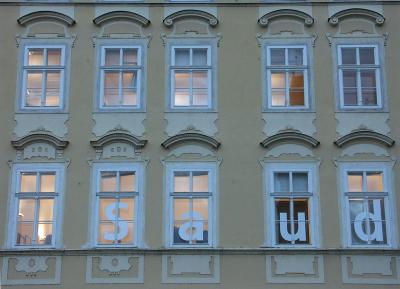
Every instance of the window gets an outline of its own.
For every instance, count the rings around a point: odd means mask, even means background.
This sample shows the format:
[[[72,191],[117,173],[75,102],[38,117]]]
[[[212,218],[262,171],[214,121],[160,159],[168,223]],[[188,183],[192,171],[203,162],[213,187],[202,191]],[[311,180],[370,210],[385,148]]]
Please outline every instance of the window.
[[[96,167],[96,187],[95,191],[96,201],[96,238],[95,244],[98,246],[137,246],[138,242],[138,234],[140,233],[138,220],[141,200],[141,196],[142,178],[140,165],[134,164],[130,165],[122,164],[98,164]]]
[[[101,76],[100,93],[100,108],[136,108],[140,107],[140,94],[141,76],[143,68],[141,58],[141,47],[137,46],[118,47],[106,46],[101,49],[101,61],[100,72]]]
[[[382,107],[380,84],[380,67],[378,49],[377,45],[366,45],[362,46],[348,45],[338,45],[338,55],[339,63],[338,67],[340,90],[340,106],[343,108],[369,108]]]
[[[268,181],[267,192],[267,201],[270,214],[269,219],[271,244],[277,246],[316,246],[316,234],[315,229],[316,225],[315,208],[317,203],[316,199],[315,170],[315,165],[291,164],[272,164],[267,166],[267,177]]]
[[[179,46],[173,46],[172,49],[170,72],[171,78],[171,95],[170,104],[171,108],[190,108],[197,109],[212,108],[212,71],[211,48],[210,46],[197,46],[193,47]]]
[[[171,246],[183,247],[206,246],[213,246],[213,218],[215,189],[215,166],[210,164],[198,164],[174,164],[169,164],[167,170],[167,192],[168,196],[170,225],[168,226],[169,244]]]
[[[10,220],[13,224],[12,237],[12,246],[17,247],[53,247],[58,243],[56,239],[59,221],[57,215],[58,210],[60,210],[60,200],[62,193],[62,168],[58,166],[33,165],[25,166],[21,165],[14,168],[13,195],[13,206],[16,212],[11,216],[16,219]]]
[[[307,59],[307,51],[306,46],[267,46],[267,64],[266,68],[267,72],[268,102],[268,108],[282,108],[289,109],[308,108],[309,106],[308,87],[308,77],[309,69]]]
[[[55,108],[63,108],[64,83],[65,77],[65,46],[26,46],[24,52],[23,75],[23,82],[21,107],[25,109],[33,109],[44,108],[48,109]]]
[[[388,186],[387,171],[385,167],[377,165],[350,164],[342,166],[342,182],[344,203],[343,205],[345,221],[347,245],[352,246],[384,246],[390,244],[390,232],[391,222],[390,209],[391,195]]]

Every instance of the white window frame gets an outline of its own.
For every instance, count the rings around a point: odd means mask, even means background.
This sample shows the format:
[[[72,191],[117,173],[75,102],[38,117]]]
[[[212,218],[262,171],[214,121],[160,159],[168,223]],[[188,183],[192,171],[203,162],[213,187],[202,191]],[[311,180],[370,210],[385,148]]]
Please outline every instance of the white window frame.
[[[340,109],[346,110],[347,109],[379,109],[383,107],[382,96],[382,91],[381,82],[382,72],[381,74],[382,65],[380,62],[380,49],[379,45],[375,44],[337,44],[337,74],[339,86],[339,102]],[[343,78],[342,71],[344,67],[349,68],[353,68],[358,71],[362,69],[359,63],[359,49],[356,50],[356,56],[357,64],[353,65],[342,65],[342,52],[341,48],[347,48],[374,48],[374,56],[375,64],[362,66],[363,67],[371,69],[375,69],[377,105],[361,105],[362,101],[361,88],[361,81],[360,74],[361,73],[357,72],[357,101],[359,105],[344,105],[344,95]]]
[[[98,106],[100,110],[135,110],[143,108],[142,82],[144,67],[142,56],[143,50],[141,45],[118,45],[104,45],[100,46],[100,60],[98,71],[99,69],[98,78],[99,76],[98,101]],[[137,71],[137,86],[136,91],[137,105],[127,105],[105,106],[104,103],[104,70],[127,71]],[[115,67],[110,69],[105,66],[105,49],[137,49],[137,62],[138,62],[136,66],[128,67],[121,66],[120,68]],[[119,83],[119,97],[121,97],[122,84],[122,80],[120,76]],[[123,56],[120,53],[120,61]]]
[[[41,45],[28,44],[24,46],[23,51],[22,75],[22,82],[20,94],[20,109],[29,111],[36,110],[50,110],[48,111],[64,109],[65,105],[65,96],[66,84],[65,86],[67,69],[66,52],[66,44]],[[42,88],[43,90],[41,100],[42,103],[41,106],[27,106],[26,103],[27,76],[27,70],[40,71],[48,71],[53,69],[60,70],[60,87],[59,106],[47,106],[43,105],[45,91],[46,85],[46,79],[44,76],[42,79]],[[49,68],[49,66],[28,66],[28,53],[29,49],[49,49],[61,49],[61,65]],[[47,58],[47,53],[43,55],[43,59]]]
[[[142,245],[143,228],[144,220],[143,204],[144,184],[144,173],[143,164],[138,162],[130,163],[105,163],[94,163],[92,173],[92,198],[91,196],[92,209],[91,228],[92,226],[91,246],[97,248],[141,247]],[[132,244],[98,244],[98,231],[99,209],[99,196],[97,196],[97,192],[99,192],[100,181],[100,173],[103,171],[135,171],[136,179],[136,188],[137,192],[134,194],[135,202],[135,206],[134,239]]]
[[[169,99],[168,103],[169,109],[174,110],[209,110],[213,108],[213,96],[214,92],[213,85],[213,79],[215,71],[215,67],[213,63],[213,49],[212,45],[171,45],[170,48],[169,78],[170,80]],[[174,106],[174,96],[175,84],[174,71],[177,70],[208,70],[208,106],[195,106],[191,104],[190,105],[186,106]],[[175,49],[190,49],[190,62],[192,62],[193,49],[207,49],[207,66],[175,66]],[[190,87],[190,96],[189,94],[190,101],[192,104],[193,100],[192,87]]]
[[[166,218],[165,235],[166,247],[173,248],[210,248],[216,246],[216,226],[217,204],[216,206],[217,198],[217,170],[216,163],[210,162],[186,162],[172,162],[166,164]],[[208,244],[173,244],[174,236],[174,218],[173,199],[174,177],[174,171],[186,171],[190,172],[201,171],[206,171],[209,173],[208,184],[209,189],[208,202]],[[195,195],[196,193],[191,193]]]
[[[305,110],[310,109],[309,77],[310,71],[310,66],[308,56],[308,45],[298,45],[294,44],[282,45],[269,45],[269,44],[265,46],[266,51],[265,68],[266,82],[267,86],[266,88],[267,108],[270,110]],[[281,71],[285,71],[285,73],[292,70],[302,70],[304,74],[304,106],[292,106],[288,105],[282,106],[272,106],[272,93],[271,74],[271,70]],[[288,58],[288,48],[303,48],[303,66],[291,66],[287,64]],[[271,66],[271,49],[276,48],[285,49],[285,65]],[[285,94],[285,102],[289,104],[289,86],[288,79],[289,78],[285,77],[285,85],[286,89]]]
[[[12,168],[11,187],[9,205],[10,210],[8,230],[9,234],[7,239],[9,248],[18,249],[28,249],[41,248],[45,249],[58,248],[62,247],[61,235],[63,203],[64,195],[64,180],[65,168],[64,164],[50,163],[30,163],[28,164],[14,164]],[[56,176],[56,181],[55,188],[57,193],[54,197],[53,219],[52,238],[52,245],[47,245],[34,244],[30,245],[16,245],[17,227],[18,203],[19,199],[17,196],[21,179],[21,174],[25,172],[39,173],[50,172],[55,172]],[[33,196],[29,199],[36,199],[38,198]],[[34,222],[37,223],[36,216]]]
[[[395,237],[396,233],[395,230],[395,206],[393,198],[392,174],[391,165],[383,162],[344,162],[339,164],[340,201],[342,214],[341,213],[342,233],[342,240],[345,247],[358,248],[390,248],[394,246],[396,242]],[[376,172],[379,171],[383,173],[383,191],[386,192],[379,196],[385,197],[385,208],[384,208],[386,219],[386,234],[387,244],[352,244],[351,229],[351,221],[349,215],[349,204],[348,197],[346,193],[348,185],[347,180],[347,176],[348,172]],[[364,195],[370,195],[369,193]]]
[[[266,163],[264,171],[264,177],[266,181],[265,186],[265,196],[266,202],[265,219],[266,245],[269,246],[283,248],[315,248],[319,246],[320,239],[319,202],[318,163],[312,162],[297,163],[291,162],[287,163],[283,162],[281,163]],[[275,197],[279,197],[279,194],[271,194],[274,190],[274,173],[279,172],[285,173],[292,172],[308,172],[308,184],[310,192],[307,194],[296,194],[296,197],[305,197],[309,198],[309,204],[310,218],[309,222],[310,234],[310,244],[277,244],[276,239],[276,233],[275,228],[276,224],[275,215],[275,203],[274,201]],[[291,197],[288,194],[287,197]]]

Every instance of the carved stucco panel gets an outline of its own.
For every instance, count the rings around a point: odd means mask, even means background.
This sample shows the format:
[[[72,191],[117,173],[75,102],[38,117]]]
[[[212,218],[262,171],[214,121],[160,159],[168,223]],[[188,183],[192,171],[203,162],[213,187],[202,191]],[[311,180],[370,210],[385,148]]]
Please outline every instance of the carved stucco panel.
[[[36,114],[15,114],[14,118],[15,118],[16,125],[14,129],[14,133],[18,138],[26,135],[32,131],[40,130],[44,130],[48,131],[61,138],[65,137],[68,131],[66,124],[69,118],[69,114],[62,113],[52,114],[54,113],[43,114],[38,113]]]
[[[134,112],[136,113],[94,113],[93,116],[94,125],[92,131],[94,135],[98,137],[103,135],[107,133],[107,132],[116,128],[121,128],[128,131],[136,136],[142,136],[145,132],[144,122],[146,117],[146,113],[140,113]]]
[[[314,113],[291,113],[283,112],[281,113],[275,112],[273,113],[263,113],[264,126],[263,131],[265,135],[270,136],[276,134],[282,130],[291,129],[296,130],[302,133],[307,135],[312,136],[316,134],[316,128],[315,124],[316,114]]]
[[[366,113],[359,113],[346,112],[342,113],[335,113],[336,123],[336,129],[337,137],[343,136],[357,129],[363,128],[372,130],[375,132],[380,133],[386,135],[390,135],[389,117],[389,113],[372,113],[374,112]]]
[[[181,132],[187,130],[195,130],[206,135],[211,136],[215,136],[218,131],[217,125],[218,113],[165,113],[165,119],[166,123],[165,132],[168,136],[172,136],[176,135]]]

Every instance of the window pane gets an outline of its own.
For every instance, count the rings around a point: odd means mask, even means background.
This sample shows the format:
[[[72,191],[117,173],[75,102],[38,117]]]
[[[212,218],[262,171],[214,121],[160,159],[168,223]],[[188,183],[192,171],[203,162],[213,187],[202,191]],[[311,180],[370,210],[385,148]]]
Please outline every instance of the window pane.
[[[193,192],[209,192],[208,183],[208,172],[193,172]]]
[[[123,72],[123,86],[124,88],[137,87],[137,72],[135,71],[131,71],[129,72]]]
[[[286,87],[285,82],[285,72],[281,71],[272,71],[271,74],[271,88],[275,89],[278,88],[284,88]]]
[[[271,59],[270,61],[271,65],[285,65],[285,49],[283,48],[271,48],[270,51]]]
[[[47,76],[46,81],[46,96],[45,105],[48,106],[59,106],[60,90],[60,81],[61,83],[60,77],[61,73],[59,72],[47,72],[46,75]]]
[[[105,49],[105,65],[108,66],[113,66],[120,65],[120,50],[119,48],[117,49]]]
[[[120,172],[120,191],[123,192],[129,192],[136,191],[136,183],[135,172]]]
[[[174,199],[174,242],[176,244],[186,244],[190,242],[191,236],[191,227],[190,212],[189,199]]]
[[[290,192],[289,177],[289,173],[274,173],[274,192]]]
[[[49,66],[56,65],[61,65],[61,49],[47,49],[47,63]]]
[[[291,238],[290,233],[291,235],[290,217],[291,219],[290,210],[290,201],[287,199],[276,199],[275,202],[275,209],[276,231],[276,242],[279,244],[287,244],[291,242]]]
[[[366,87],[371,87],[375,88],[376,87],[375,70],[363,70],[360,72],[361,80],[361,86],[365,88]]]
[[[367,180],[367,191],[370,192],[382,192],[383,190],[383,176],[382,172],[367,172],[366,176]]]
[[[43,245],[51,245],[52,241],[52,229],[53,225],[48,223],[39,223],[38,226],[37,243]]]
[[[99,201],[99,220],[102,221],[115,221],[118,213],[117,206],[118,208],[118,200],[113,198],[100,198]]]
[[[349,191],[347,192],[362,192],[363,190],[362,188],[363,176],[362,172],[349,172],[347,178],[348,186],[347,190]]]
[[[290,99],[290,105],[295,106],[303,106],[304,104],[304,78],[303,71],[297,71],[293,72],[290,72],[288,76],[289,78],[289,83],[290,89],[289,93]]]
[[[20,199],[19,202],[19,206],[18,221],[23,222],[32,221],[33,223],[34,219],[35,205],[35,200],[33,199]]]
[[[31,222],[27,222],[29,223],[20,223],[18,224],[18,228],[16,244],[19,245],[27,245],[32,244],[33,234],[33,228],[34,224]]]
[[[182,49],[178,48],[180,49],[175,49],[175,65],[180,66],[186,66],[190,65],[190,49]]]
[[[37,191],[36,187],[36,183],[37,179],[36,173],[21,173],[21,177],[20,192],[35,192]]]
[[[362,97],[363,105],[368,106],[373,106],[377,105],[377,98],[376,89],[362,89]]]
[[[101,192],[115,192],[117,189],[117,183],[116,176],[116,172],[101,172],[100,189]]]
[[[175,91],[174,102],[174,106],[189,106],[190,104],[189,89],[176,89]]]
[[[344,105],[347,106],[353,106],[358,105],[357,96],[357,89],[355,88],[344,88],[343,92],[344,96]]]
[[[368,199],[368,209],[370,220],[370,235],[371,233],[370,239],[373,244],[387,244],[386,231],[386,220],[384,206],[384,199]]]
[[[193,88],[208,88],[208,71],[193,71],[192,75],[193,79]]]
[[[48,173],[44,174],[40,174],[40,192],[54,192],[56,191],[55,187],[56,177],[54,173]]]
[[[199,66],[203,65],[207,65],[207,49],[193,49],[193,65],[197,65]]]
[[[193,105],[196,106],[207,106],[208,104],[208,89],[193,89]]]
[[[53,215],[54,199],[41,199],[39,202],[39,221],[53,222]]]
[[[27,78],[26,99],[26,105],[29,106],[40,106],[41,104],[41,98],[43,91],[42,84],[42,80],[43,74],[40,72],[33,72],[31,71],[27,73]]]
[[[193,217],[192,240],[196,243],[208,243],[208,199],[193,199]]]
[[[137,94],[136,90],[137,84],[137,72],[126,72],[124,73],[123,74],[123,105],[136,105],[137,103]]]
[[[303,71],[292,71],[291,73],[290,71],[288,75],[289,79],[289,87],[292,88],[303,88],[304,86],[304,76]]]
[[[124,222],[122,227],[120,222],[119,225],[117,228],[117,243],[120,244],[132,244],[134,241],[134,226],[133,222]]]
[[[135,208],[134,204],[135,200],[134,198],[122,198],[124,199],[120,199],[119,206],[119,219],[122,220],[128,221],[132,221],[134,220],[135,212],[134,213]]]
[[[308,199],[296,199],[293,201],[294,217],[294,229],[293,236],[296,244],[310,244],[310,223],[309,214]]]
[[[190,220],[190,208],[189,199],[175,198],[174,201],[174,220],[186,221]]]
[[[38,48],[32,48],[28,50],[28,65],[33,65],[31,66],[38,65],[43,65],[43,55],[44,49]]]
[[[359,48],[360,60],[360,64],[375,64],[374,49],[373,47],[361,47]]]
[[[291,89],[289,93],[290,101],[290,105],[293,106],[303,106],[305,105],[304,100],[304,90],[300,89]]]
[[[123,49],[123,65],[136,65],[138,64],[137,57],[137,49]]]
[[[303,65],[303,49],[301,48],[289,48],[288,51],[288,58],[289,65]]]
[[[350,198],[349,202],[350,216],[350,220],[353,221],[354,221],[359,214],[364,212],[364,204],[363,199]]]
[[[342,72],[343,82],[343,86],[347,88],[356,88],[357,86],[357,71],[355,70],[343,70]]]
[[[115,225],[111,222],[100,222],[102,223],[99,223],[98,235],[99,233],[98,239],[98,243],[101,244],[113,244],[115,239]]]
[[[104,104],[107,105],[118,105],[119,103],[119,73],[117,72],[105,72],[104,75]]]
[[[342,56],[342,64],[357,64],[356,57],[356,48],[341,48]]]
[[[306,173],[292,173],[293,191],[296,192],[308,192],[308,174]]]
[[[176,71],[175,74],[175,88],[189,88],[190,86],[190,73],[188,72]]]
[[[285,106],[286,103],[285,98],[285,90],[283,89],[274,89],[270,92],[272,93],[272,97],[271,102],[272,106]]]
[[[190,173],[188,172],[174,172],[174,192],[189,192],[190,190]]]

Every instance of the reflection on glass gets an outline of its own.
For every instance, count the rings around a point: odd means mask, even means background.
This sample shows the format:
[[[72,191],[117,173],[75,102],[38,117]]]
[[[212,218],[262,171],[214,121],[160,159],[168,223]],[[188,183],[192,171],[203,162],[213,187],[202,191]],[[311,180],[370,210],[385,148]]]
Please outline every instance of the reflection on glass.
[[[43,61],[43,57],[44,49],[38,48],[30,48],[28,51],[28,64],[29,66],[44,65]]]
[[[20,190],[20,192],[35,192],[37,191],[36,184],[37,178],[36,173],[21,173]]]
[[[362,192],[363,190],[363,185],[362,187],[363,180],[363,176],[362,172],[349,172],[347,176],[348,190],[348,192]]]
[[[271,65],[285,65],[285,49],[283,48],[271,48],[270,51],[271,61],[270,59]]]
[[[42,173],[44,174],[40,174],[40,192],[55,192],[55,184],[56,178],[55,173]]]
[[[193,49],[193,65],[202,66],[207,65],[207,49]]]
[[[112,172],[105,171],[101,172],[100,191],[103,192],[115,192],[117,189],[116,172]]]
[[[289,175],[289,173],[274,173],[274,192],[290,192]]]
[[[61,49],[47,49],[47,63],[49,66],[56,65],[61,65]]]
[[[179,48],[175,49],[175,65],[180,66],[185,66],[190,65],[190,49],[186,49]]]
[[[341,48],[342,56],[342,64],[357,64],[356,57],[356,48],[350,48],[346,47],[348,48]]]
[[[174,192],[189,192],[190,190],[190,173],[188,172],[174,172]]]
[[[26,105],[29,106],[40,106],[41,104],[41,98],[43,93],[42,84],[42,80],[43,74],[42,72],[38,72],[28,71],[27,73],[27,77],[26,98]]]
[[[207,192],[209,191],[208,186],[208,172],[193,172],[193,192]]]
[[[115,66],[120,64],[120,50],[119,48],[117,49],[105,49],[105,65],[108,66]]]
[[[382,172],[367,172],[366,176],[367,186],[367,191],[370,192],[382,192],[383,190],[383,176]]]

